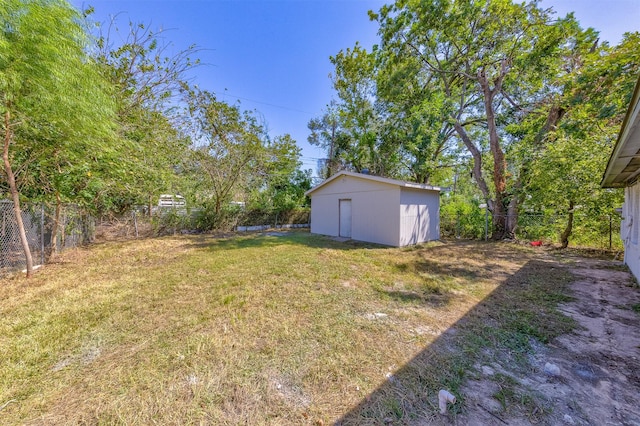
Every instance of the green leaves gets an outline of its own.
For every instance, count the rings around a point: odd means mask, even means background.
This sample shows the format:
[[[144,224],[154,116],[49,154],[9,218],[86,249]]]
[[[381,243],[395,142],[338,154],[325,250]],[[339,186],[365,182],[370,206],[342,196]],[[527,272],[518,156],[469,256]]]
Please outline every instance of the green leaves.
[[[469,158],[459,147],[464,147],[472,159],[473,178],[494,216],[494,238],[513,237],[519,204],[526,200],[527,209],[537,200],[566,210],[569,199],[598,193],[598,179],[620,118],[626,106],[637,73],[638,35],[629,35],[618,49],[598,45],[598,33],[592,29],[583,30],[572,14],[555,19],[551,9],[542,9],[537,2],[517,3],[510,0],[481,1],[471,0],[400,0],[368,15],[379,23],[381,40],[372,53],[367,53],[357,45],[331,58],[337,69],[333,78],[339,100],[332,115],[338,118],[340,132],[332,135],[345,134],[347,142],[336,155],[356,170],[362,157],[371,165],[373,160],[363,155],[367,146],[373,146],[376,153],[385,153],[385,173],[445,185],[451,184],[452,167],[470,165]],[[589,195],[592,205],[603,204],[597,196]]]
[[[31,276],[33,264],[20,213],[20,192],[28,192],[34,200],[55,196],[56,202],[60,203],[61,195],[81,201],[83,192],[78,186],[79,171],[87,161],[84,156],[90,143],[99,146],[113,137],[113,104],[95,64],[86,54],[88,39],[80,22],[79,14],[63,0],[7,0],[0,4],[0,112],[3,117],[1,132],[3,144],[3,178],[13,201],[15,214],[26,259],[27,277]]]
[[[252,114],[241,110],[238,105],[231,105],[217,100],[214,94],[206,91],[192,91],[189,98],[191,137],[194,142],[194,152],[193,167],[194,178],[201,181],[199,193],[203,201],[211,199],[214,212],[217,216],[230,201],[244,201],[252,198],[261,208],[278,209],[285,205],[292,204],[299,205],[305,196],[293,187],[299,164],[300,150],[293,139],[287,134],[270,141],[264,128]]]
[[[530,195],[529,208],[546,209],[559,213],[565,211],[570,201],[594,215],[609,214],[622,200],[622,192],[600,189],[600,181],[629,102],[628,97],[640,71],[640,38],[637,33],[626,35],[619,46],[611,47],[607,45],[597,47],[591,42],[594,36],[591,32],[588,38],[582,38],[583,47],[576,45],[572,59],[573,71],[564,77],[565,90],[561,101],[566,111],[558,127],[549,134],[532,164],[531,179],[527,190]]]
[[[59,177],[61,169],[67,175],[74,174],[73,170],[86,168],[86,154],[93,147],[114,140],[114,105],[110,97],[107,85],[100,75],[94,62],[86,55],[89,40],[80,24],[80,16],[66,2],[53,0],[31,1],[9,1],[0,4],[0,28],[5,29],[0,35],[0,110],[9,112],[13,119],[9,128],[3,128],[3,137],[9,133],[12,141],[11,158],[17,168],[19,184],[33,198],[41,198],[58,186],[65,187]]]

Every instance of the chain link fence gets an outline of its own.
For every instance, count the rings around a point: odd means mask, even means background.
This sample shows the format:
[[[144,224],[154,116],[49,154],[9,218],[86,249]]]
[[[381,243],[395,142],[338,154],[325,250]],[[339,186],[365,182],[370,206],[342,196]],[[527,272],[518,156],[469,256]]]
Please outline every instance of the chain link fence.
[[[615,213],[600,215],[591,215],[580,213],[574,213],[572,230],[569,240],[569,245],[573,246],[609,250],[623,250],[623,242],[620,236],[620,228],[622,219],[621,215]],[[518,227],[516,231],[518,238],[529,240],[540,240],[557,243],[568,222],[568,215],[521,214],[518,219]]]
[[[22,206],[21,216],[34,265],[45,263],[53,253],[78,246],[92,241],[95,231],[95,224],[92,218],[81,211],[77,206],[65,205],[59,212],[59,218],[56,227],[56,213],[54,208],[49,208],[42,204],[27,204]],[[7,200],[0,200],[0,275],[11,273],[26,268],[26,261],[12,202]]]
[[[572,232],[569,241],[569,246],[591,248],[605,250],[623,250],[623,243],[620,236],[621,214],[613,213],[596,216],[583,213],[574,213]],[[491,236],[493,221],[491,213],[487,214],[485,209],[474,209],[477,211],[464,213],[452,212],[453,213],[443,212],[441,219],[441,232],[444,237],[468,239],[484,239]],[[548,244],[558,244],[562,233],[567,225],[569,215],[555,214],[521,213],[518,217],[517,227],[515,231],[517,239],[528,241],[540,240]]]

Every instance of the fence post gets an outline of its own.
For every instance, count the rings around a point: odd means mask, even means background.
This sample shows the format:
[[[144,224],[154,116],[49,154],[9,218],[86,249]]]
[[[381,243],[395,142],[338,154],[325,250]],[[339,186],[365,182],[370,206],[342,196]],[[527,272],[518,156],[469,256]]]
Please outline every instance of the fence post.
[[[137,223],[136,210],[132,210],[132,214],[134,223],[135,235],[137,239],[139,236]]]
[[[488,204],[485,208],[485,241],[488,241]]]
[[[45,225],[44,204],[41,204],[40,232],[41,258],[41,265],[45,265],[45,243],[44,239],[45,229]]]
[[[612,235],[613,231],[612,220],[612,216],[613,215],[609,214],[609,250],[612,250]]]

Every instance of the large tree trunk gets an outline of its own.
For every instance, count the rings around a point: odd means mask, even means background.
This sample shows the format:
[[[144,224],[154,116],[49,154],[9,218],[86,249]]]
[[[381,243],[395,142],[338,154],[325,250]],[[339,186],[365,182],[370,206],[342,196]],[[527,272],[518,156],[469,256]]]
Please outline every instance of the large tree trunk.
[[[482,172],[482,155],[480,151],[471,140],[463,126],[456,120],[454,127],[456,131],[469,151],[472,155],[474,161],[473,172],[472,172],[477,184],[483,195],[487,201],[490,211],[493,211],[493,201],[490,196],[490,192]]]
[[[454,125],[456,131],[471,154],[474,160],[473,175],[479,188],[483,194],[487,202],[488,208],[492,213],[493,226],[492,235],[492,240],[501,240],[505,238],[512,238],[515,227],[515,220],[507,221],[508,216],[504,204],[504,189],[505,185],[504,178],[504,174],[502,171],[502,179],[501,192],[496,191],[496,195],[495,199],[491,199],[491,195],[489,189],[482,172],[482,155],[480,151],[471,140],[462,125],[458,121]],[[502,154],[499,164],[504,163],[504,155]],[[513,204],[513,209],[514,215],[518,204]],[[498,145],[498,153],[502,152]],[[496,175],[494,172],[494,184]],[[497,131],[494,136],[497,138]]]
[[[518,207],[520,203],[518,194],[513,194],[508,206],[507,211],[507,219],[506,228],[510,238],[515,238],[516,231],[518,218]],[[514,187],[515,191],[520,191],[519,183],[518,181]]]
[[[568,247],[569,241],[569,237],[571,236],[574,216],[574,201],[570,199],[569,204],[568,217],[567,224],[561,236],[561,248],[564,249]]]
[[[509,65],[508,61],[503,61],[499,74],[493,81],[494,87],[490,88],[490,83],[484,69],[479,70],[477,76],[478,81],[483,91],[483,99],[489,135],[489,143],[490,149],[493,159],[493,180],[495,191],[495,199],[493,211],[493,223],[492,240],[501,240],[507,238],[513,238],[515,221],[509,220],[507,208],[507,190],[506,173],[507,165],[504,153],[501,146],[496,124],[495,109],[493,103],[494,98],[497,93],[500,93],[503,79],[508,71]],[[514,205],[513,211],[516,211],[518,205]]]
[[[507,225],[507,211],[503,203],[503,199],[502,194],[496,192],[496,199],[494,205],[494,209],[492,213],[493,227],[491,237],[492,239],[497,241],[502,240],[506,238],[510,238]]]
[[[33,270],[33,262],[22,218],[19,197],[19,192],[18,192],[14,174],[9,159],[9,147],[11,139],[11,131],[10,124],[11,116],[8,108],[6,109],[4,119],[5,129],[3,152],[3,157],[4,169],[13,203],[14,212],[21,242],[25,254],[26,266],[26,277],[28,278],[32,276]]]

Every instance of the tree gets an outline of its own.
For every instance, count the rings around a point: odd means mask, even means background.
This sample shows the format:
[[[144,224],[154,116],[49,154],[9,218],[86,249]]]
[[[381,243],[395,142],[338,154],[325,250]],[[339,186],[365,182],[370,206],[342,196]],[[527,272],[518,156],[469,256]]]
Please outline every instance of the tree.
[[[346,139],[341,154],[343,161],[358,172],[367,169],[370,173],[382,176],[398,176],[400,165],[396,141],[387,137],[388,133],[383,131],[387,124],[384,110],[378,101],[376,75],[376,49],[370,53],[357,44],[351,49],[347,49],[330,58],[335,70],[332,79],[339,101],[336,105],[341,128]]]
[[[412,180],[421,183],[429,183],[433,177],[441,178],[443,168],[450,168],[455,162],[452,156],[456,150],[452,143],[455,131],[448,119],[446,98],[438,91],[423,83],[411,62],[412,58],[400,58],[388,50],[380,49],[376,45],[369,53],[357,43],[352,49],[347,49],[330,58],[336,69],[331,78],[338,100],[331,103],[331,114],[325,114],[322,120],[312,120],[310,128],[316,130],[330,123],[334,123],[330,138],[328,130],[324,132],[324,141],[334,141],[323,145],[334,149],[328,149],[329,153],[338,153],[340,159],[333,162],[358,171],[367,169],[374,174]],[[317,133],[313,132],[310,139],[311,143],[317,143]]]
[[[112,107],[105,84],[101,78],[93,61],[86,54],[88,40],[77,12],[63,0],[7,0],[0,4],[0,105],[2,115],[3,171],[12,201],[27,265],[27,277],[32,276],[33,262],[21,216],[19,178],[14,171],[16,160],[26,176],[32,164],[58,151],[69,160],[77,156],[76,143],[87,141],[97,144],[110,139],[112,127]]]
[[[238,106],[218,101],[214,94],[207,91],[191,91],[189,98],[189,110],[191,118],[191,137],[194,143],[195,162],[208,178],[207,182],[214,205],[214,213],[219,214],[224,203],[229,202],[238,190],[245,190],[260,169],[262,170],[267,152],[263,144],[264,129],[250,113],[241,111]]]
[[[186,126],[186,120],[178,107],[184,92],[189,90],[187,73],[201,63],[193,57],[199,50],[194,44],[173,54],[169,43],[163,41],[163,31],[155,32],[145,25],[130,22],[122,43],[114,44],[113,33],[120,33],[116,23],[112,21],[107,25],[100,26],[96,56],[106,77],[116,89],[115,96],[116,101],[121,162],[103,173],[104,189],[101,193],[100,202],[102,211],[124,212],[136,204],[147,203],[151,215],[153,199],[160,192],[165,192],[179,186],[177,173],[188,154],[189,140],[181,129]]]
[[[579,209],[596,218],[611,214],[613,209],[622,199],[622,191],[600,188],[600,180],[626,111],[640,70],[640,33],[626,34],[620,45],[612,47],[606,45],[598,46],[597,33],[588,31],[581,50],[577,47],[572,56],[572,69],[565,79],[561,98],[558,103],[563,115],[543,138],[537,138],[535,150],[536,155],[530,157],[531,170],[526,189],[529,195],[528,207],[539,210],[549,210],[554,213],[566,213],[567,221],[560,235],[560,242],[563,248],[568,246],[574,225],[574,210]],[[536,141],[536,134],[528,137]],[[598,225],[593,221],[592,226]]]
[[[415,2],[402,0],[391,6],[384,6],[378,14],[371,13],[371,17],[380,23],[381,46],[389,63],[412,75],[409,81],[425,85],[447,102],[443,111],[448,111],[447,120],[474,159],[473,175],[493,215],[493,239],[500,239],[513,236],[517,215],[517,197],[514,172],[518,165],[509,164],[507,154],[511,144],[518,141],[508,139],[504,129],[510,120],[518,120],[530,106],[543,102],[553,88],[547,77],[558,71],[558,59],[562,57],[560,52],[568,36],[563,20],[553,22],[548,11],[538,8],[536,3],[514,4],[509,0],[482,1],[458,0]],[[490,154],[490,164],[485,165],[484,149]],[[490,182],[486,178],[487,170],[491,176]]]
[[[327,160],[318,163],[318,174],[325,179],[347,167],[341,160],[342,153],[348,148],[349,142],[347,133],[342,127],[336,102],[332,101],[328,106],[326,111],[321,117],[311,119],[308,124],[308,128],[311,132],[308,138],[308,143],[324,148],[327,152]]]
[[[447,176],[451,176],[451,170],[456,163],[460,151],[454,143],[455,130],[448,117],[451,112],[448,100],[441,91],[420,82],[420,75],[414,67],[420,64],[412,64],[406,60],[381,49],[377,56],[377,100],[379,107],[385,113],[385,124],[382,128],[383,133],[382,138],[388,140],[387,144],[396,148],[399,154],[399,161],[406,174],[411,180],[421,183],[429,183],[434,179],[440,182]],[[449,169],[449,173],[443,173],[444,169]]]
[[[257,179],[254,183],[252,192],[253,200],[253,205],[259,209],[278,212],[291,210],[301,206],[305,203],[305,192],[311,188],[311,170],[304,171],[300,170],[301,163],[300,158],[301,149],[297,145],[295,141],[289,134],[277,137],[265,144],[266,155],[262,170],[255,170]],[[258,180],[262,177],[262,183]]]

